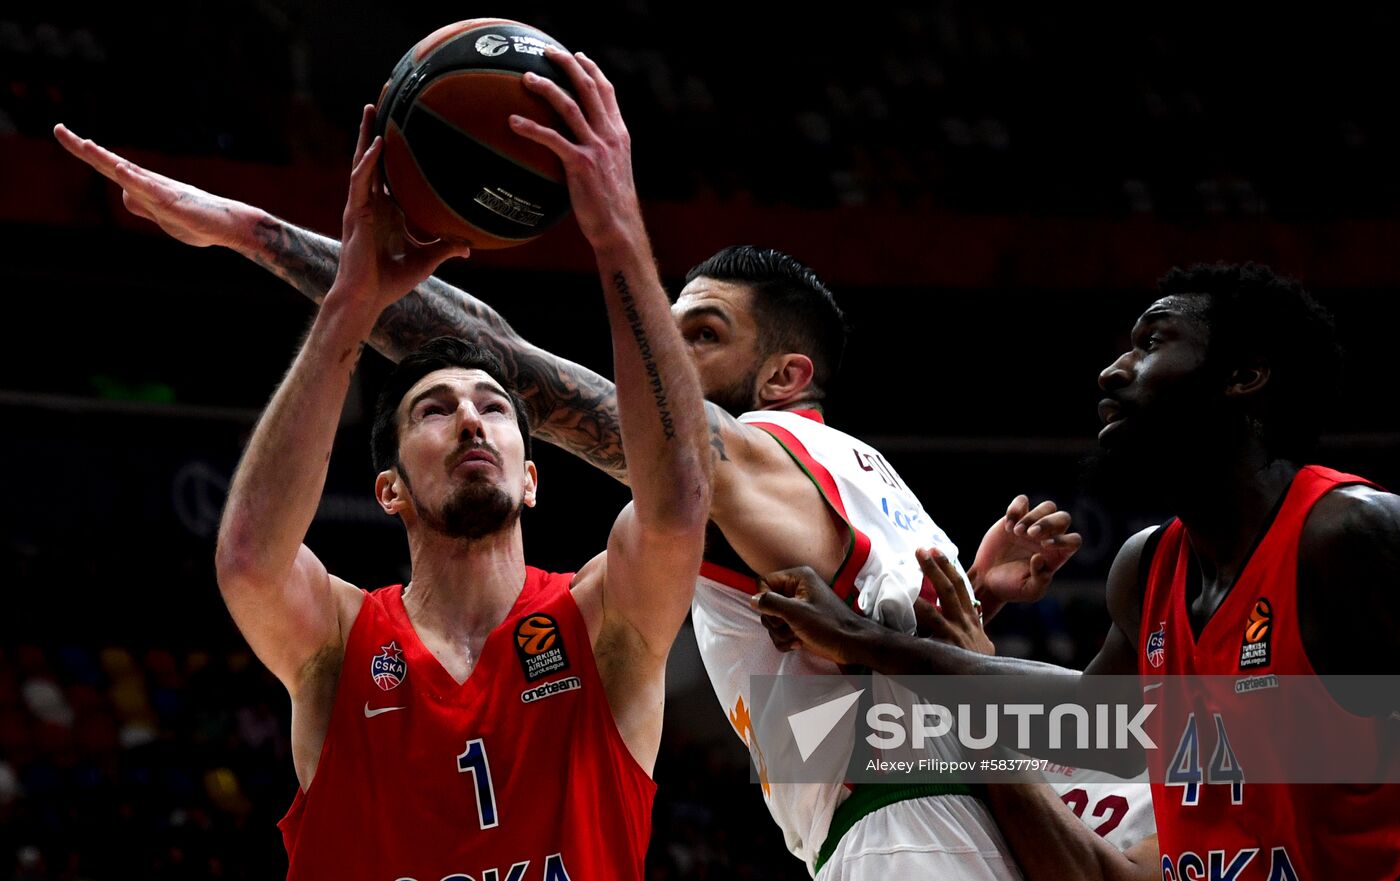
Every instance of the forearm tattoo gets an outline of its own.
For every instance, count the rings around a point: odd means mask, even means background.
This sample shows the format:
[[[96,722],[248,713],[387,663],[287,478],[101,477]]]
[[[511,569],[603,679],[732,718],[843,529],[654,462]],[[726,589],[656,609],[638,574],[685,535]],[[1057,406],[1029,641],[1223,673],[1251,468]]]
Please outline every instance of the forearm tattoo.
[[[394,361],[438,336],[454,336],[483,345],[499,357],[525,405],[534,436],[569,451],[624,483],[627,477],[617,413],[616,389],[612,382],[585,367],[550,354],[524,341],[497,312],[463,291],[431,277],[383,312],[369,341],[382,354]],[[259,222],[256,233],[260,249],[252,259],[319,304],[334,281],[341,243],[273,218]]]
[[[623,312],[638,348],[659,417],[665,441],[676,439],[674,420],[670,411],[667,392],[642,320],[636,308],[635,301],[624,273],[618,270],[611,279],[622,306]]]

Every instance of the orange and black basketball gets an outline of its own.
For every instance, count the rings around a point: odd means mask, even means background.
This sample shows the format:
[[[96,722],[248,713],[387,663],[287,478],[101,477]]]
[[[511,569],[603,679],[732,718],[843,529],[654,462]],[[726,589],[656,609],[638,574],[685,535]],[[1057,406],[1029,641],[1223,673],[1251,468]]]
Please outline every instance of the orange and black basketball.
[[[507,119],[514,113],[569,134],[549,103],[525,89],[522,79],[527,71],[555,80],[570,92],[560,73],[544,56],[545,47],[560,45],[546,34],[521,23],[503,19],[473,19],[442,27],[419,42],[399,62],[382,92],[378,106],[378,132],[383,138],[382,167],[385,181],[416,237],[461,240],[478,249],[507,248],[527,242],[567,215],[570,205],[562,166],[553,152],[512,132]]]

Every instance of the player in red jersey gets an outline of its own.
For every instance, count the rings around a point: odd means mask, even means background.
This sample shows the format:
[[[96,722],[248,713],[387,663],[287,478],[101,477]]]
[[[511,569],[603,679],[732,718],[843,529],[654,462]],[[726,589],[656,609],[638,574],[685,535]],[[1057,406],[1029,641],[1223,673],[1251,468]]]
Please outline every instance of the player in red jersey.
[[[378,504],[405,522],[413,574],[411,583],[367,593],[332,575],[302,542],[318,505],[336,427],[356,358],[382,310],[462,248],[412,245],[378,181],[379,138],[371,141],[374,108],[366,108],[344,219],[345,249],[335,281],[291,369],[260,420],[233,482],[219,537],[217,564],[220,587],[236,622],[259,657],[287,687],[293,703],[293,759],[301,790],[282,824],[293,879],[349,878],[370,881],[641,879],[650,824],[652,769],[660,743],[666,655],[689,607],[709,507],[709,451],[700,391],[654,267],[632,183],[627,135],[609,84],[591,61],[554,52],[550,59],[570,75],[582,108],[555,86],[543,92],[571,125],[573,138],[514,120],[515,131],[555,150],[566,168],[573,208],[597,258],[612,326],[621,432],[635,464],[629,475],[633,500],[616,519],[605,551],[570,577],[525,566],[518,514],[536,501],[537,472],[528,455],[529,420],[500,363],[490,352],[457,340],[437,340],[402,360],[381,395],[373,433]]]
[[[1257,265],[1221,265],[1170,272],[1161,282],[1161,297],[1141,316],[1132,332],[1132,347],[1102,372],[1100,483],[1174,510],[1178,517],[1162,528],[1145,530],[1123,545],[1108,575],[1107,598],[1114,626],[1086,674],[1304,675],[1393,674],[1400,670],[1394,651],[1400,630],[1400,499],[1359,477],[1304,464],[1333,393],[1339,358],[1330,318],[1302,288]],[[1228,881],[1342,878],[1387,881],[1400,877],[1400,785],[1249,784],[1247,757],[1191,768],[1189,757],[1224,756],[1226,737],[1188,725],[1162,746],[1193,745],[1175,778],[1153,786],[1163,881],[1208,877]],[[855,631],[856,659],[895,673],[1044,674],[1048,665],[978,654],[954,645],[904,637],[861,624]],[[1338,720],[1339,740],[1380,770],[1395,761],[1394,728],[1400,695],[1376,689],[1371,695],[1323,695],[1311,709]],[[826,631],[803,628],[802,604],[771,593],[760,597],[761,610],[788,617],[798,643]],[[1042,680],[1046,704],[1072,700],[1081,679],[1059,670]],[[1035,512],[1007,524],[1018,533],[1038,532]],[[1356,639],[1356,621],[1367,623],[1367,639]]]

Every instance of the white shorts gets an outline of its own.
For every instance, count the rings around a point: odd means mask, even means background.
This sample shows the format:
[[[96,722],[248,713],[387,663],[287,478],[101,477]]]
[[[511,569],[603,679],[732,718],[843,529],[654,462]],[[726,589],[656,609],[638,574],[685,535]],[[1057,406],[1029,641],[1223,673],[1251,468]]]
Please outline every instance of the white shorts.
[[[890,804],[861,818],[843,835],[832,854],[816,877],[817,881],[892,881],[896,879],[932,879],[936,881],[1021,881],[1022,876],[987,808],[981,801],[970,795],[942,795],[911,799]]]

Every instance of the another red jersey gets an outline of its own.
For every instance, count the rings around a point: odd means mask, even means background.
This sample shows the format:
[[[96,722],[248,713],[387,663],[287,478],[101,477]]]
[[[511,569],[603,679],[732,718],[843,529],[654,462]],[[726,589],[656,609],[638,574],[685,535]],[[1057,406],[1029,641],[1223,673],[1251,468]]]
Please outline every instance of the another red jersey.
[[[1220,713],[1212,720],[1193,712],[1189,721],[1168,723],[1183,730],[1153,732],[1164,758],[1174,755],[1164,782],[1152,784],[1163,879],[1222,879],[1226,881],[1395,881],[1400,875],[1400,785],[1250,784],[1250,762],[1268,762],[1270,756],[1234,756]],[[1230,590],[1196,639],[1191,627],[1186,596],[1192,554],[1184,525],[1177,520],[1164,527],[1151,561],[1143,607],[1138,670],[1145,676],[1236,676],[1243,682],[1275,676],[1316,676],[1302,646],[1297,609],[1297,565],[1300,536],[1311,509],[1327,492],[1341,485],[1368,483],[1364,479],[1311,465],[1299,470],[1269,527]],[[1311,698],[1315,705],[1302,710],[1337,719],[1337,738],[1382,767],[1379,721],[1355,716],[1338,707],[1319,687]]]
[[[571,575],[550,574],[528,567],[523,591],[505,620],[489,635],[469,679],[459,686],[418,638],[403,605],[401,586],[368,592],[348,639],[327,736],[310,790],[299,792],[281,827],[290,862],[289,881],[466,881],[581,881],[642,878],[655,784],[634,760],[616,728],[594,660],[586,625],[570,593]]]

